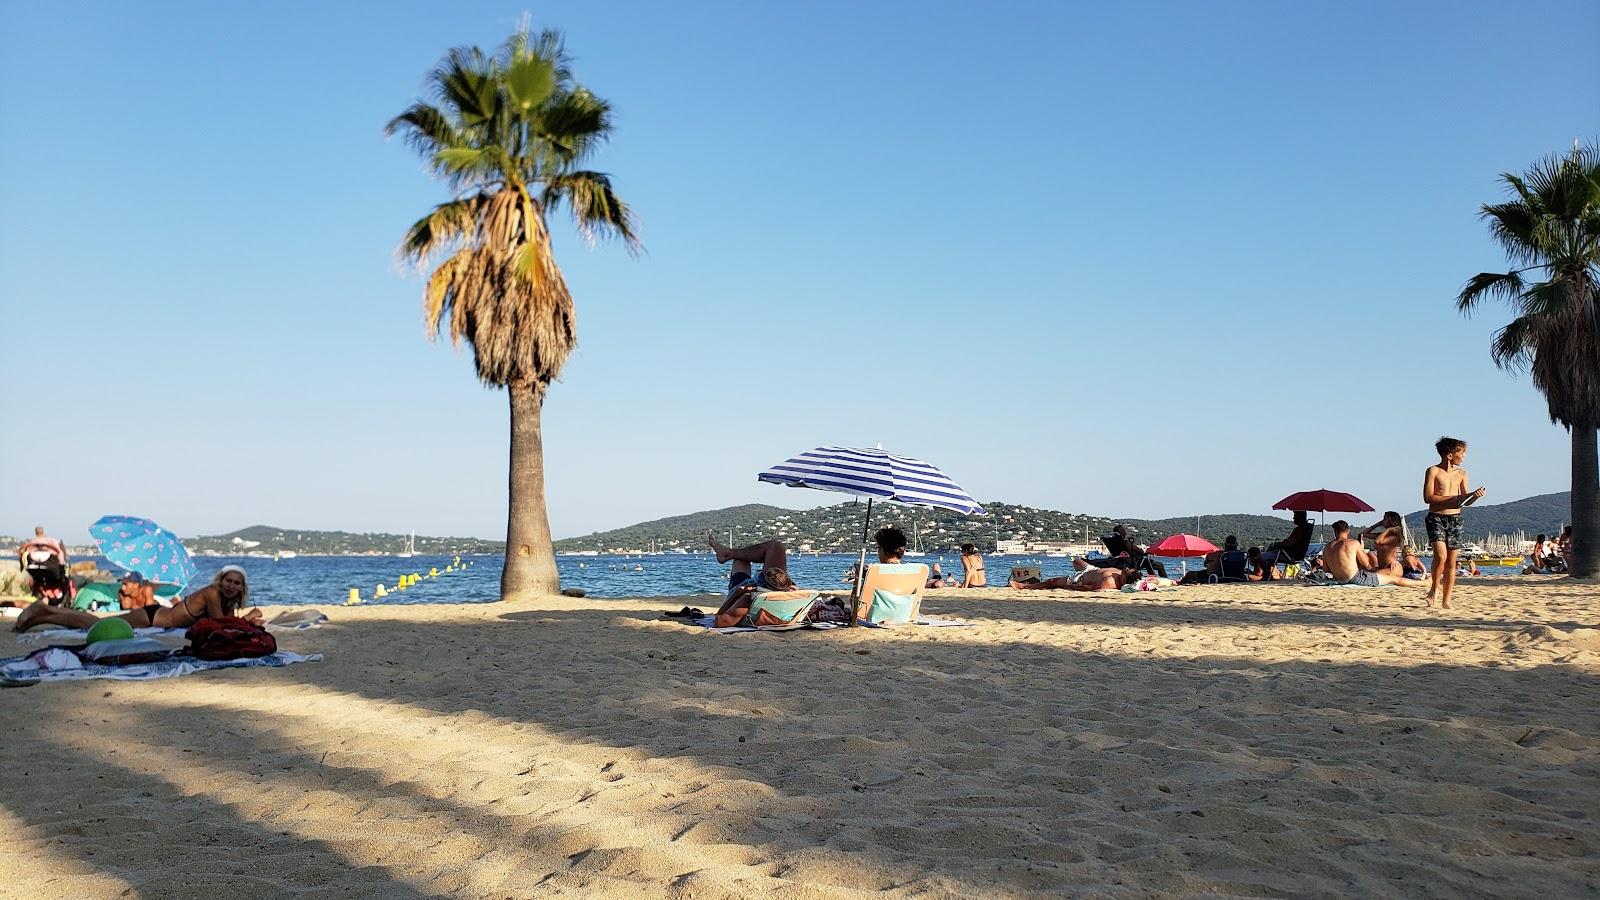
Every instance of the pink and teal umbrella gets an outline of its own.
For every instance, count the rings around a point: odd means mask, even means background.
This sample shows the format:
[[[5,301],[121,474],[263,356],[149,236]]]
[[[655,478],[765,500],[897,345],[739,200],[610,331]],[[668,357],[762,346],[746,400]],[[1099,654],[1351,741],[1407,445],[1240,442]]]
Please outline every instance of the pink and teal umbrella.
[[[140,575],[150,581],[176,585],[180,590],[193,580],[197,570],[187,550],[173,533],[145,518],[111,515],[97,520],[90,528],[90,534],[102,553],[112,564]]]

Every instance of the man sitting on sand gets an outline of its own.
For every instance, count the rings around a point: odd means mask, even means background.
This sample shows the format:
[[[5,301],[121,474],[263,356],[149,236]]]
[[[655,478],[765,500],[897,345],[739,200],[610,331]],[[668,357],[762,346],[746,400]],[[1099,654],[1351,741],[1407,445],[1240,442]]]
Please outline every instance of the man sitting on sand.
[[[1137,577],[1117,568],[1095,568],[1080,557],[1074,559],[1072,564],[1077,574],[1036,581],[1023,582],[1012,580],[1008,583],[1013,589],[1034,590],[1045,589],[1087,591],[1116,591]]]
[[[1324,566],[1338,583],[1374,587],[1387,584],[1400,584],[1405,581],[1400,575],[1376,571],[1377,561],[1375,556],[1363,548],[1360,540],[1350,537],[1348,523],[1341,519],[1332,524],[1334,539],[1324,546],[1321,557]]]

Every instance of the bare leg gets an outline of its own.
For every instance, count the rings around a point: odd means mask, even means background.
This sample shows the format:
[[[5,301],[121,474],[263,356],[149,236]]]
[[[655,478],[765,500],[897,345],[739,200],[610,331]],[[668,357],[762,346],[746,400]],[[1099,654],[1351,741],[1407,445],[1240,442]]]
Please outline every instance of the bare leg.
[[[1059,590],[1075,590],[1081,587],[1070,577],[1057,577],[1036,582],[1024,582],[1012,580],[1008,583],[1013,589],[1030,590],[1050,589]]]
[[[39,600],[30,605],[19,617],[14,625],[14,631],[23,632],[38,625],[52,624],[70,628],[89,628],[101,619],[91,613],[48,606],[44,600]]]
[[[1458,549],[1448,549],[1448,558],[1442,576],[1442,590],[1439,596],[1442,608],[1451,609],[1451,596],[1455,582],[1458,562]],[[1435,570],[1437,575],[1439,569],[1437,556]]]
[[[708,535],[708,541],[715,553],[719,563],[724,563],[730,560],[752,563],[760,563],[765,567],[787,569],[786,560],[786,547],[781,541],[771,540],[738,548],[731,548],[718,542]]]
[[[1436,541],[1432,543],[1433,551],[1433,563],[1430,573],[1430,586],[1424,600],[1428,606],[1432,606],[1439,589],[1442,571],[1446,566],[1447,549],[1444,541]]]

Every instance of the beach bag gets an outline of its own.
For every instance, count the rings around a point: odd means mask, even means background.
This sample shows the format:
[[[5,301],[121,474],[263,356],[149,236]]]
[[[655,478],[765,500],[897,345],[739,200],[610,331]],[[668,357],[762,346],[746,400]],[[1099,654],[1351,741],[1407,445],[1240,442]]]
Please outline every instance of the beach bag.
[[[803,590],[788,591],[769,591],[756,593],[745,615],[740,624],[744,626],[769,629],[797,628],[807,624],[807,614],[819,595],[817,591]]]
[[[238,617],[224,616],[216,618],[202,618],[186,631],[185,637],[189,642],[189,653],[196,658],[206,660],[226,660],[267,656],[277,651],[275,639],[265,628]]]

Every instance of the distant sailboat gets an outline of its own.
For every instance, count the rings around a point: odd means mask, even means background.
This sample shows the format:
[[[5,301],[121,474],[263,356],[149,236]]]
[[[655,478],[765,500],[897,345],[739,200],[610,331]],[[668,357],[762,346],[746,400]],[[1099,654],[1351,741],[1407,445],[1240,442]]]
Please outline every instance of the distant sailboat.
[[[404,551],[396,555],[401,558],[410,558],[415,556],[415,533],[414,530],[410,532]]]

